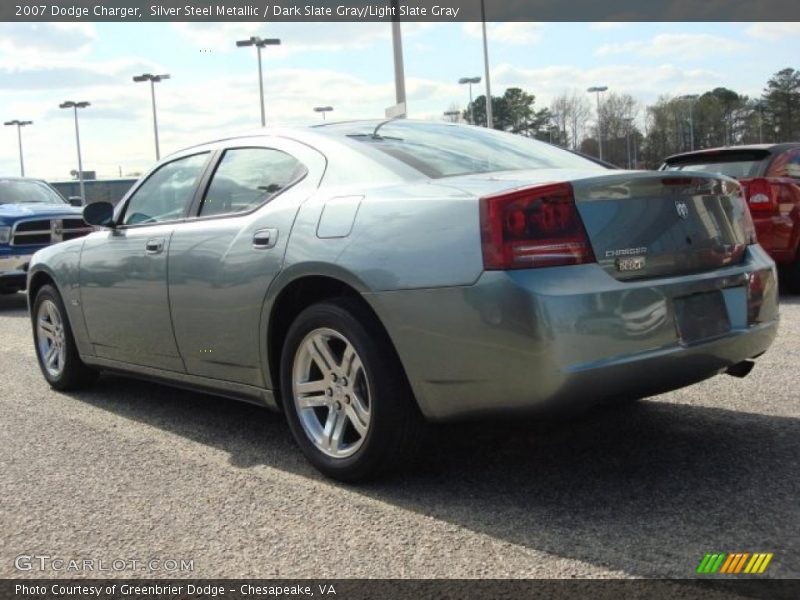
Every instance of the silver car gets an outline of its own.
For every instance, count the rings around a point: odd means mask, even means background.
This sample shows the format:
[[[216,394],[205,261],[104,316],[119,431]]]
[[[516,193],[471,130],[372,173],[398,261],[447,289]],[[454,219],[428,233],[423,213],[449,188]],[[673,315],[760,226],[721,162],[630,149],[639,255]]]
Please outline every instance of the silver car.
[[[99,371],[115,372],[261,404],[285,413],[297,443],[310,461],[326,475],[343,480],[365,479],[397,465],[416,447],[425,422],[625,401],[682,387],[725,372],[743,377],[776,337],[778,311],[775,266],[756,242],[752,222],[736,181],[712,174],[616,171],[555,147],[519,136],[461,125],[397,120],[336,123],[306,128],[267,129],[190,148],[166,158],[141,179],[116,207],[101,203],[86,206],[83,217],[99,231],[37,252],[30,265],[28,290],[37,355],[44,376],[54,389],[72,389],[91,382]]]

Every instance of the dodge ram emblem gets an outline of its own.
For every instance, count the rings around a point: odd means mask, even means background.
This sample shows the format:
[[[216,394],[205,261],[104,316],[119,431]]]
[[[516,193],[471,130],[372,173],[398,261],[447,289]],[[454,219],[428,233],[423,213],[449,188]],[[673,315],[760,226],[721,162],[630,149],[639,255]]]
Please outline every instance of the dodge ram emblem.
[[[675,204],[676,211],[679,217],[683,219],[687,219],[689,215],[689,210],[686,202],[682,201],[676,201]]]
[[[51,229],[51,243],[57,243],[63,241],[63,221],[60,219],[55,219],[50,221]]]

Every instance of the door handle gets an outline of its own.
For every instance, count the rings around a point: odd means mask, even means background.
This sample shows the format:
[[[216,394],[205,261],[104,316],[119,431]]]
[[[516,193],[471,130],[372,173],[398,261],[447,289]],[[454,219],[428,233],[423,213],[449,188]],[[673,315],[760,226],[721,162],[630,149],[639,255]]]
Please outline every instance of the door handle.
[[[274,247],[278,240],[278,230],[274,228],[267,228],[256,231],[253,236],[253,247],[256,249],[269,249]]]
[[[145,249],[147,254],[158,254],[162,252],[164,247],[164,239],[149,239],[146,243]]]

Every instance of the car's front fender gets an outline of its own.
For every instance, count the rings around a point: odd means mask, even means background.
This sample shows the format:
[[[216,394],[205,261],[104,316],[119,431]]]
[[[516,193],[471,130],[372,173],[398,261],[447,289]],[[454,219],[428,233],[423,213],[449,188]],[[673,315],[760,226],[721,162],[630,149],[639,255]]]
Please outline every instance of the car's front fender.
[[[41,285],[41,280],[45,278],[53,282],[60,293],[66,309],[76,344],[81,355],[92,355],[93,352],[86,327],[81,302],[80,277],[80,258],[85,238],[80,238],[46,247],[36,252],[31,259],[28,272],[28,302],[31,309],[36,291]]]

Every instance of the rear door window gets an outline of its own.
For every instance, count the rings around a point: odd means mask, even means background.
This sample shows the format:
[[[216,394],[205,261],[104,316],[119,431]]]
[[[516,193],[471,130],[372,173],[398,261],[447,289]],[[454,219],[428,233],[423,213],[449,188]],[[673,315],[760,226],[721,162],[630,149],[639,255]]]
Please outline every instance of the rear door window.
[[[199,217],[247,212],[260,206],[304,177],[307,172],[306,167],[291,155],[278,150],[266,148],[238,148],[226,150],[214,174],[199,210]]]

